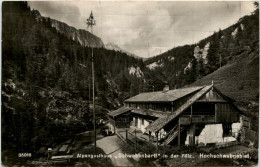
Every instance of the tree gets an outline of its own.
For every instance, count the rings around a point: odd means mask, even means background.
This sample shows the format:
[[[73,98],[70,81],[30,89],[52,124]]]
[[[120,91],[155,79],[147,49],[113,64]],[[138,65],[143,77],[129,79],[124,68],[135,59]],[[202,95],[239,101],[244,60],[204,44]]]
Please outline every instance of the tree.
[[[240,23],[237,28],[237,33],[235,37],[236,42],[238,46],[242,46],[244,44],[243,39],[243,33]]]
[[[220,46],[220,41],[222,36],[222,32],[220,29],[218,33],[214,32],[214,33],[211,38],[210,45],[208,52],[208,63],[209,71],[212,72],[219,68],[220,58],[220,52],[219,54]]]
[[[194,59],[192,59],[191,63],[191,67],[192,68],[188,69],[187,73],[188,79],[188,83],[186,84],[190,84],[196,81],[198,75],[197,70],[197,61],[194,57]]]
[[[254,2],[254,5],[256,9],[254,10],[253,14],[259,17],[259,2]]]

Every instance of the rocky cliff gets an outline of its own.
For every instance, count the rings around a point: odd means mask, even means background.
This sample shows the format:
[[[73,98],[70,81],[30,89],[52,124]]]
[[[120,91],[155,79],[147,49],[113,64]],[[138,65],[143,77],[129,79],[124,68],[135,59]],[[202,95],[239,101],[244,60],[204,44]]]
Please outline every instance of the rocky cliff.
[[[83,29],[77,29],[73,27],[68,25],[65,23],[58,21],[54,19],[51,19],[51,25],[57,29],[57,31],[65,35],[69,38],[74,40],[75,41],[79,42],[82,46],[87,46],[96,47],[101,48],[99,47],[104,47],[103,41],[98,37],[94,35],[88,31],[87,31]]]

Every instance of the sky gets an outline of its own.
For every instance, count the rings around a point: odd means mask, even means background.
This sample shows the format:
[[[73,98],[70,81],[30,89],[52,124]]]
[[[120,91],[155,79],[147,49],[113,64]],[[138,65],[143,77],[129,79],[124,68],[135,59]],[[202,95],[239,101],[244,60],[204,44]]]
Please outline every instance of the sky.
[[[78,29],[84,29],[88,30],[86,24],[86,20],[89,16],[92,9],[96,21],[96,25],[93,29],[93,33],[102,39],[105,44],[110,42],[116,44],[121,48],[138,56],[146,58],[157,55],[175,47],[187,44],[194,44],[207,37],[220,29],[224,29],[231,25],[236,23],[240,18],[246,15],[250,15],[254,10],[253,2],[247,1],[216,1],[212,2],[200,1],[183,2],[177,1],[119,1],[121,2],[109,1],[29,1],[31,9],[37,9],[44,16],[58,20]]]

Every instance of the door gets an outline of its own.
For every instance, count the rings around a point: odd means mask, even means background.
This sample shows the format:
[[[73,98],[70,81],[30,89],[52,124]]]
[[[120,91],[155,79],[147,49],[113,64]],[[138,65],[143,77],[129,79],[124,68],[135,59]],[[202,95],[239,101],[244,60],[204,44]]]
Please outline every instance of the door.
[[[137,117],[135,117],[135,127],[137,127],[138,121]]]

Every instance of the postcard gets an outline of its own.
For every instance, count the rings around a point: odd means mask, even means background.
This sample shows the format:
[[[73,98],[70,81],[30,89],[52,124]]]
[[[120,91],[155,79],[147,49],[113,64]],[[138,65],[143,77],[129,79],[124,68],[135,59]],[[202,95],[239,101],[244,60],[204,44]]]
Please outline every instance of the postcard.
[[[188,166],[258,166],[259,102],[259,2],[249,1],[96,1],[85,1],[2,1],[1,110],[1,160],[2,166],[14,167],[19,166]]]

